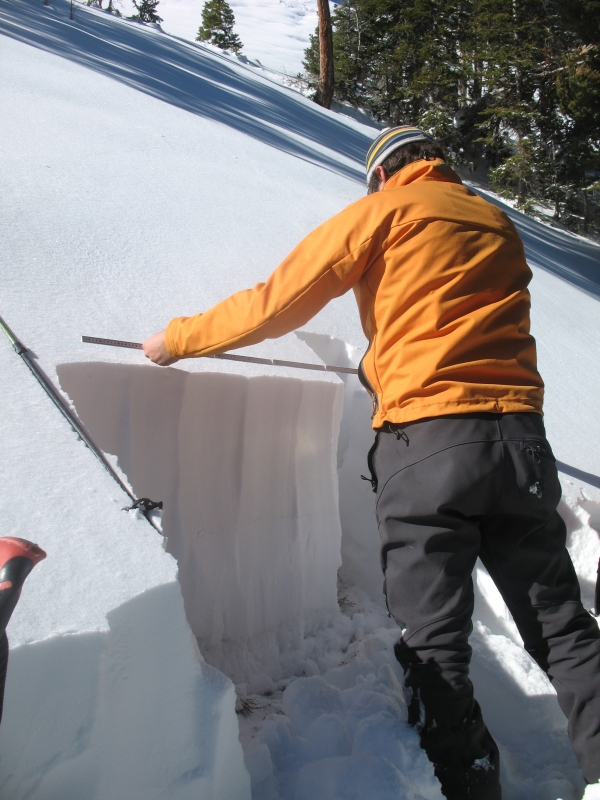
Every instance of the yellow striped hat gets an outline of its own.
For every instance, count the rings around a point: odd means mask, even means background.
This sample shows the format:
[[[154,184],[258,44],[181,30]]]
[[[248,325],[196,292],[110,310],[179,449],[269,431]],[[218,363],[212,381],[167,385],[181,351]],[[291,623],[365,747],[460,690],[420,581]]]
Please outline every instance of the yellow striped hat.
[[[392,128],[386,129],[376,138],[368,151],[366,158],[367,186],[368,185],[375,169],[383,163],[389,155],[398,148],[411,142],[424,141],[435,141],[432,137],[417,127],[406,125],[402,125]]]

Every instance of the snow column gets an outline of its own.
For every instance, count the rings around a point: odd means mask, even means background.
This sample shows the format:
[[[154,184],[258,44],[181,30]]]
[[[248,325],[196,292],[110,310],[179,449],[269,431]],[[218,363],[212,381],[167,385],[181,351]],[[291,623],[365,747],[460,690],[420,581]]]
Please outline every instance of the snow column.
[[[343,385],[335,375],[308,373],[285,377],[252,372],[252,376],[219,372],[195,372],[130,365],[83,363],[58,366],[60,381],[95,440],[106,452],[115,454],[137,495],[164,500],[163,528],[168,538],[168,549],[177,558],[187,617],[205,658],[239,683],[263,672],[275,680],[294,671],[302,650],[304,637],[324,626],[337,612],[337,580],[341,543],[336,464],[337,440],[343,404]]]

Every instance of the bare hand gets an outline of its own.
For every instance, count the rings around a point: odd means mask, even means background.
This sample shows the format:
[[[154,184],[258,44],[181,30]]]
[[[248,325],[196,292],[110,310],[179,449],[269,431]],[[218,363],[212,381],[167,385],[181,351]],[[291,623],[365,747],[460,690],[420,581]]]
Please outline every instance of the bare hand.
[[[178,361],[179,358],[170,354],[166,347],[165,340],[165,331],[161,331],[148,338],[142,346],[145,356],[158,365],[163,366],[168,366]]]

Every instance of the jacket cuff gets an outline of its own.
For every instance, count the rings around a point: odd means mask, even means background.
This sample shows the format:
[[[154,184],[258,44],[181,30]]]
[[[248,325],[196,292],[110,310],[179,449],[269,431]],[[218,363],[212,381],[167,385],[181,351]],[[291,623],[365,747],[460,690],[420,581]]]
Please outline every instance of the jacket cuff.
[[[184,355],[179,352],[177,345],[177,331],[180,322],[180,318],[173,318],[168,324],[165,333],[165,346],[171,356],[180,358]]]

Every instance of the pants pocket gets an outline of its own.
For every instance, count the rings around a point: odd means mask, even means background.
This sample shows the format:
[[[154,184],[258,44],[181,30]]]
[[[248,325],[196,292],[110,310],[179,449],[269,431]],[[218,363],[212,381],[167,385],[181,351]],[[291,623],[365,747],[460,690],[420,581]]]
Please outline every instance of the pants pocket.
[[[562,493],[554,456],[549,444],[544,440],[524,440],[519,442],[515,456],[516,479],[519,490],[526,498],[542,508],[546,508],[549,512],[556,508]]]

